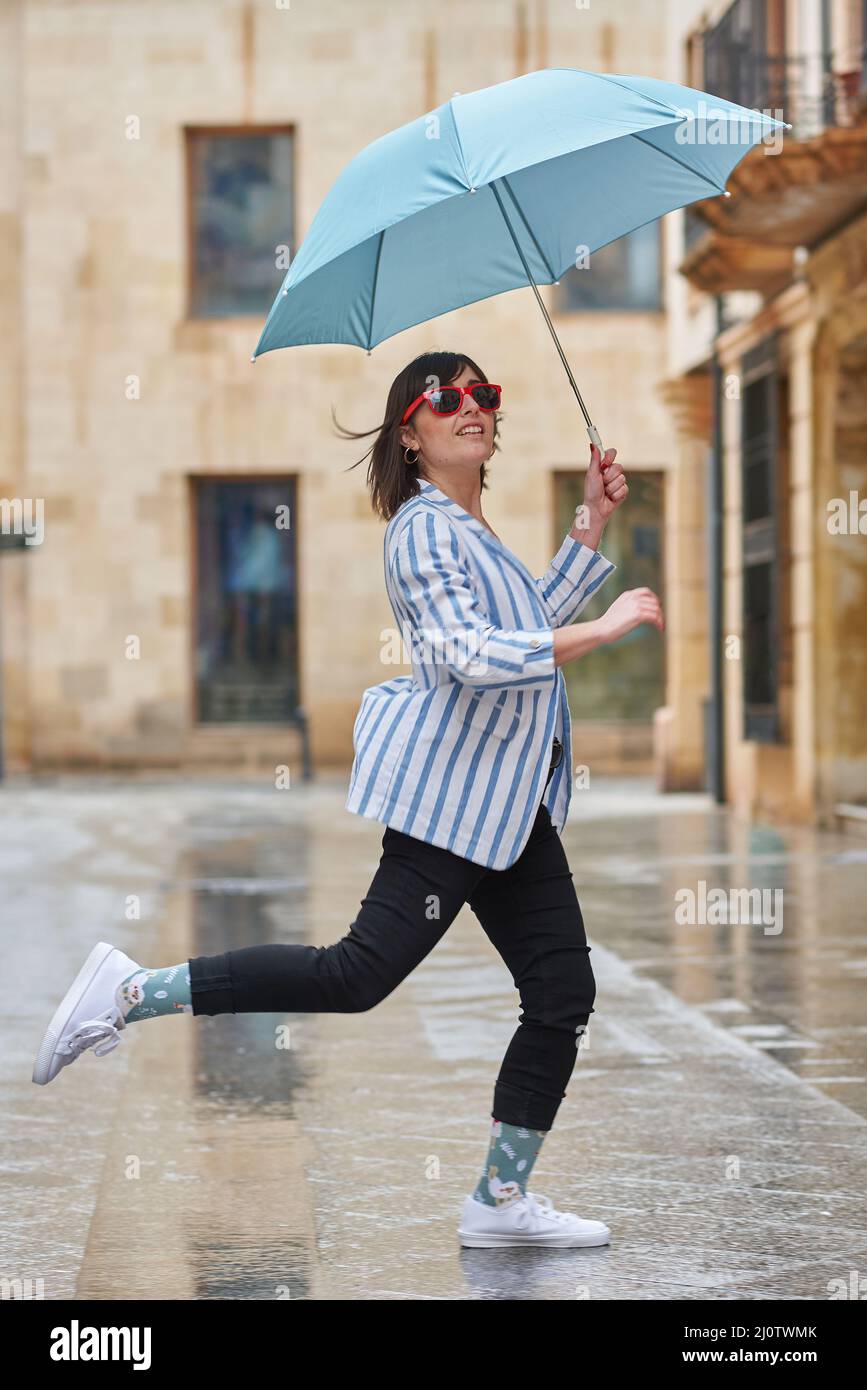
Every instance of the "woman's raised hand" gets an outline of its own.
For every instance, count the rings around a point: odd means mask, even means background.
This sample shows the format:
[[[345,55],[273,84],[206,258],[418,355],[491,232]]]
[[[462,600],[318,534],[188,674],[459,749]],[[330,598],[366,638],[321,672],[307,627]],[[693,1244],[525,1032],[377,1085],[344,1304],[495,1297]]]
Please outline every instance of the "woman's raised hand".
[[[607,449],[603,458],[596,444],[591,444],[591,460],[585,480],[584,505],[591,519],[597,519],[604,525],[610,516],[626,499],[629,490],[622,465],[615,462],[617,452],[615,448]]]

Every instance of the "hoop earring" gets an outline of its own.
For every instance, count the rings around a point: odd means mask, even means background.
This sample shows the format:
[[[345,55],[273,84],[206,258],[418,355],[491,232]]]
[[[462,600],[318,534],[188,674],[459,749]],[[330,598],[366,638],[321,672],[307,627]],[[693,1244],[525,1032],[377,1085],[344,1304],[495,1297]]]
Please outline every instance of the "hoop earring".
[[[406,446],[404,449],[405,462],[409,465],[417,464],[419,456],[416,450],[412,450],[410,446]],[[414,458],[410,459],[409,456],[411,452],[416,454]]]

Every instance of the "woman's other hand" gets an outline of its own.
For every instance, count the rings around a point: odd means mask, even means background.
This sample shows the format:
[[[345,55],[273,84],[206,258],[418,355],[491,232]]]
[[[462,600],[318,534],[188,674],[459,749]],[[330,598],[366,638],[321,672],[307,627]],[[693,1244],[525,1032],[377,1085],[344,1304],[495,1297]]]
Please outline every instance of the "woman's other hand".
[[[615,641],[643,623],[651,623],[663,632],[665,625],[660,602],[654,591],[646,587],[626,591],[617,597],[598,621],[603,635],[603,642],[608,643]]]

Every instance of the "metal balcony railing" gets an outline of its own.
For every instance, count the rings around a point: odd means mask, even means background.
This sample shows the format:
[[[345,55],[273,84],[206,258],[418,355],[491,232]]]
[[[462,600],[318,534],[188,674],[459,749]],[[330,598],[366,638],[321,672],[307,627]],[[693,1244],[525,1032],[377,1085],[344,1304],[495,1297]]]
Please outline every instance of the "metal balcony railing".
[[[718,48],[705,49],[705,86],[708,91],[743,106],[791,123],[793,139],[807,139],[831,127],[852,125],[864,103],[863,54],[860,67],[845,73],[834,70],[832,54],[784,56],[744,52],[733,46],[725,49]]]
[[[702,38],[705,89],[721,97],[791,123],[794,139],[807,139],[831,127],[852,125],[863,110],[867,91],[867,0],[860,0],[863,46],[854,60],[832,51],[830,33],[826,24],[820,46],[823,51],[796,53],[777,50],[785,47],[778,29],[776,42],[769,38],[771,31],[766,0],[735,0],[714,28],[705,31]]]

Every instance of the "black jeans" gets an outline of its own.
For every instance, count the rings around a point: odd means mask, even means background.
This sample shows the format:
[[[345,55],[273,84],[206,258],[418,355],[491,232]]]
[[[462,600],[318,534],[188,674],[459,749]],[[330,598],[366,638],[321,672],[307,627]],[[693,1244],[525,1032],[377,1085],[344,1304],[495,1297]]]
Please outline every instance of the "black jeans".
[[[582,915],[563,846],[544,805],[540,804],[529,840],[518,860],[506,870],[491,870],[441,848],[386,827],[382,841],[383,855],[357,917],[343,939],[324,947],[295,944],[261,945],[189,960],[193,1015],[256,1012],[363,1012],[383,1001],[431,951],[467,902],[510,971],[521,1000],[520,1022],[504,1057],[494,1093],[492,1116],[498,1120],[543,1131],[550,1130],[574,1067],[580,1037],[594,1009],[595,987]]]

